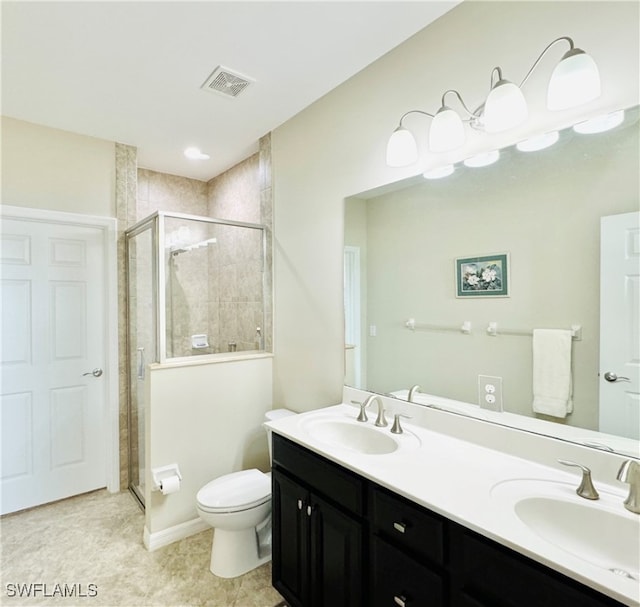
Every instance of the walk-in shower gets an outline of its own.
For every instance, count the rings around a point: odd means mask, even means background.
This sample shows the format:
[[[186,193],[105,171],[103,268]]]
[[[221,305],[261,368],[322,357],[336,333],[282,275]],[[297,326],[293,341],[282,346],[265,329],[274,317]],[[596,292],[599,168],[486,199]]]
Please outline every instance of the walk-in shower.
[[[126,231],[127,318],[129,469],[129,487],[144,506],[145,458],[145,411],[151,404],[145,402],[145,377],[149,363],[163,363],[203,356],[214,358],[233,353],[265,349],[265,228],[261,225],[166,212],[156,212]]]

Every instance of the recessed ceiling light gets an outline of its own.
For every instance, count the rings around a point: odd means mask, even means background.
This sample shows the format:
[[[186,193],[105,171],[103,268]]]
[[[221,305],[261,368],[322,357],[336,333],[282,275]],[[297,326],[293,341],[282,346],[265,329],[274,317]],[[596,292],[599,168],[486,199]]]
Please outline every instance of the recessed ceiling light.
[[[187,158],[195,160],[206,160],[210,158],[210,155],[202,152],[199,148],[195,147],[189,147],[184,150],[184,154]]]

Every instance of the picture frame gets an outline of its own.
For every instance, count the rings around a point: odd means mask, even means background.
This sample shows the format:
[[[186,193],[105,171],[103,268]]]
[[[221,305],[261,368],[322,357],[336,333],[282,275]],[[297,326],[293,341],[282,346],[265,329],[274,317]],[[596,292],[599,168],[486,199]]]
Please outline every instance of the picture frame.
[[[509,254],[505,252],[495,254],[471,257],[455,258],[456,290],[456,298],[509,297],[509,288],[510,284],[509,275],[510,265]]]

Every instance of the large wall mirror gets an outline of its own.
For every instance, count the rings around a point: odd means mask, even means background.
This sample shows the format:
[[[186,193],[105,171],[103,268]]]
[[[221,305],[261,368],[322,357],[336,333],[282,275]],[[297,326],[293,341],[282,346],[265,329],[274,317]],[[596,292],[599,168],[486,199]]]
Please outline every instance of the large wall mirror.
[[[546,149],[524,153],[514,147],[502,150],[500,160],[482,168],[459,167],[448,177],[431,181],[418,176],[381,191],[348,198],[345,208],[345,300],[348,385],[405,398],[409,387],[420,384],[423,404],[451,401],[469,404],[464,412],[512,426],[519,420],[530,420],[535,431],[572,440],[584,430],[589,439],[582,442],[640,457],[640,400],[638,382],[640,363],[638,312],[640,305],[640,236],[637,229],[640,194],[638,107],[626,110],[623,123],[606,132],[582,134],[570,129],[561,131],[558,142]],[[565,416],[546,416],[532,411],[533,329],[578,327],[582,327],[571,347],[573,410]],[[459,297],[456,288],[456,259],[509,254],[509,289],[507,297]],[[633,226],[612,237],[633,267],[621,295],[601,282],[601,257],[614,255],[601,246],[602,218],[626,215]],[[503,413],[488,413],[479,406],[478,375],[502,378]],[[601,321],[601,295],[620,299],[616,305],[623,313]],[[612,369],[600,368],[603,349],[613,352]],[[630,380],[604,381],[605,370]],[[486,331],[495,322],[495,336]]]

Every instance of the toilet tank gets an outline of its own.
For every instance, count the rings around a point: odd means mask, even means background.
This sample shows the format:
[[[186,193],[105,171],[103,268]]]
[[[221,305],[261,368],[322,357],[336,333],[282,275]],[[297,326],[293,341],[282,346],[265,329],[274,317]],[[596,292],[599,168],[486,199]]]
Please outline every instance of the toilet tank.
[[[264,422],[269,422],[277,420],[286,417],[296,415],[296,412],[283,408],[275,409],[266,412],[264,418]],[[268,446],[269,454],[269,460],[272,464],[272,433],[269,428],[265,428],[267,435]]]

